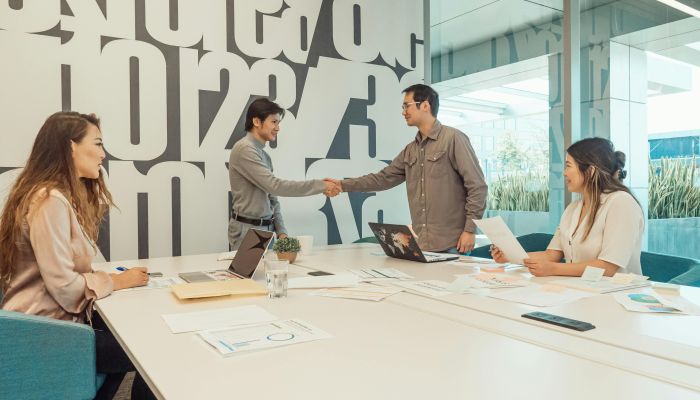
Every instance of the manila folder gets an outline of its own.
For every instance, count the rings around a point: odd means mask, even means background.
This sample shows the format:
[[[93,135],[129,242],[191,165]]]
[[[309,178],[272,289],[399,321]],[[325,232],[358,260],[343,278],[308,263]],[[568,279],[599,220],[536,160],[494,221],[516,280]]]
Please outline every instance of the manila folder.
[[[267,293],[266,288],[260,284],[250,279],[231,279],[222,281],[200,282],[171,285],[171,289],[176,296],[181,299],[201,298],[231,295],[263,295]]]

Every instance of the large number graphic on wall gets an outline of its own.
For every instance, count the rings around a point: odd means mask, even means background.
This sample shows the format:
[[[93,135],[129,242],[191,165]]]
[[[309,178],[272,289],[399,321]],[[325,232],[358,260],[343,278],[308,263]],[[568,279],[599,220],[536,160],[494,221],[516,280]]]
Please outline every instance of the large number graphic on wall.
[[[114,260],[225,251],[228,247],[226,231],[230,209],[227,164],[231,146],[244,135],[243,120],[246,107],[256,96],[268,96],[287,110],[278,139],[269,149],[277,177],[294,180],[356,176],[381,169],[416,133],[405,125],[400,113],[401,89],[423,80],[423,2],[418,0],[132,0],[0,0],[0,206],[28,154],[35,135],[46,117],[59,109],[95,113],[101,118],[107,159],[108,184],[117,204],[105,222],[99,245],[106,258]],[[321,196],[280,199],[289,234],[313,234],[319,243],[348,243],[368,234],[367,221],[410,222],[403,185],[386,192],[346,194],[331,199]]]

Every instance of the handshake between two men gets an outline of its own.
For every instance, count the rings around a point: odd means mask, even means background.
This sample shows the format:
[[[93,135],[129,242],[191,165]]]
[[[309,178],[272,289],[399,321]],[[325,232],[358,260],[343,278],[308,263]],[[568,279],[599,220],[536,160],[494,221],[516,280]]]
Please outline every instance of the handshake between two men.
[[[343,191],[342,188],[341,181],[336,179],[326,178],[323,180],[325,185],[324,195],[331,197],[335,197]]]

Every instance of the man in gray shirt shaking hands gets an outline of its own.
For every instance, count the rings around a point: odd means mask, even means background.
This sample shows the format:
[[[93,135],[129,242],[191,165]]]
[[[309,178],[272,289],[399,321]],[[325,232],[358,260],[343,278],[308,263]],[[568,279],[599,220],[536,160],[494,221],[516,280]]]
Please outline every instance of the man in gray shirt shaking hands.
[[[273,231],[281,238],[286,237],[287,233],[282,216],[278,196],[296,197],[307,196],[323,193],[329,196],[337,195],[340,191],[330,181],[318,180],[297,181],[285,180],[275,177],[270,156],[264,149],[267,143],[274,140],[279,132],[279,125],[285,110],[275,103],[265,98],[258,98],[252,102],[246,113],[245,128],[247,135],[236,143],[231,152],[229,163],[229,176],[232,195],[232,217],[229,223],[228,234],[229,242],[233,250],[237,250],[244,236],[250,228],[254,228]]]
[[[437,119],[439,100],[437,92],[427,85],[418,84],[405,88],[402,112],[408,126],[418,127],[418,132],[415,137],[390,164],[379,172],[356,178],[333,181],[341,191],[376,191],[385,190],[406,182],[406,186],[413,229],[417,236],[417,241],[422,250],[467,253],[474,248],[476,227],[473,220],[482,218],[486,204],[487,186],[476,156],[467,136],[458,130],[441,124]]]

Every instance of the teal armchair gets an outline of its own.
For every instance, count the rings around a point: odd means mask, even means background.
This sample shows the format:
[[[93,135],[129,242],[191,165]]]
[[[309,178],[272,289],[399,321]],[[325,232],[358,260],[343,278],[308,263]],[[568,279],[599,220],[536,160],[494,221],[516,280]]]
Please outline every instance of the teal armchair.
[[[668,282],[691,286],[700,286],[700,260],[657,253],[645,252],[641,252],[641,260],[642,272],[645,276],[649,276],[650,280],[658,282]]]
[[[0,310],[0,398],[5,399],[15,398],[32,399],[92,399],[104,380],[104,376],[95,372],[95,341],[93,329],[87,325],[3,310]]]

